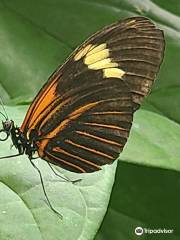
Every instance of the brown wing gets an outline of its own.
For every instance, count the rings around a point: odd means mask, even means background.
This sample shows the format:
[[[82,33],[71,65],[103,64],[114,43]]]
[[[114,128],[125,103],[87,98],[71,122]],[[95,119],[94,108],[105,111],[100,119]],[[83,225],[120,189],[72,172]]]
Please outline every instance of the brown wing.
[[[131,126],[133,114],[132,103],[132,98],[129,89],[124,82],[117,78],[107,78],[97,82],[94,81],[102,74],[99,72],[92,72],[91,79],[95,83],[88,87],[82,86],[80,92],[80,89],[69,92],[65,98],[66,104],[61,108],[57,107],[56,111],[44,118],[44,121],[40,122],[37,127],[41,140],[37,140],[40,157],[60,166],[70,171],[77,172],[91,172],[99,170],[101,165],[113,163],[112,162],[116,159],[123,148],[127,140]]]
[[[116,66],[125,72],[122,78],[129,86],[131,90],[134,104],[134,110],[136,110],[143,101],[144,97],[148,95],[158,72],[163,59],[164,53],[165,43],[163,31],[159,29],[148,19],[144,17],[133,17],[115,23],[106,27],[92,36],[79,47],[73,54],[74,59],[77,60],[81,59],[90,69],[105,68],[108,66],[107,60],[117,64]],[[93,56],[86,57],[87,53],[89,56],[92,52]],[[101,67],[94,63],[100,62]],[[64,65],[65,69],[68,69],[68,65]]]
[[[152,22],[146,18],[142,17],[135,17],[118,22],[107,27],[92,36],[78,48],[73,53],[63,66],[57,69],[46,84],[39,93],[32,104],[21,127],[21,131],[30,139],[35,138],[39,147],[39,155],[43,158],[71,171],[78,172],[89,172],[98,170],[101,165],[112,162],[117,158],[118,154],[123,148],[127,139],[130,130],[133,112],[141,103],[143,99],[149,92],[162,61],[164,48],[164,39],[162,31],[156,28]]]

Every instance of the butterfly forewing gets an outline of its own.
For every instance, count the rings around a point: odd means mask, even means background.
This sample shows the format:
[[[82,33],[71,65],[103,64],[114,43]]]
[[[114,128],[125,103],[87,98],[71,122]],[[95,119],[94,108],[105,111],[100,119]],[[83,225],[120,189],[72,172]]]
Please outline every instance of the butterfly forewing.
[[[123,80],[127,82],[131,90],[134,104],[134,110],[136,110],[142,102],[145,96],[147,96],[151,88],[159,69],[163,58],[164,50],[164,36],[162,31],[156,28],[154,24],[148,19],[141,17],[137,17],[133,18],[127,19],[125,21],[121,21],[104,28],[104,30],[97,33],[87,41],[85,42],[85,46],[79,47],[78,52],[83,51],[83,49],[92,44],[90,50],[88,50],[89,54],[94,51],[91,48],[96,45],[95,49],[99,48],[99,52],[94,53],[94,62],[97,62],[96,58],[101,51],[102,54],[102,59],[111,59],[112,68],[113,66],[112,62],[117,64],[119,68],[125,72],[125,73],[122,77]],[[92,68],[93,65],[89,64],[87,68]],[[106,57],[106,50],[108,50],[108,57]],[[78,57],[78,53],[74,54]],[[103,68],[103,63],[100,67]]]
[[[38,152],[40,157],[48,161],[58,165],[67,170],[75,172],[91,172],[99,170],[101,165],[112,163],[117,157],[122,150],[127,140],[131,126],[134,111],[138,108],[144,98],[149,92],[158,71],[163,58],[164,44],[164,39],[162,31],[156,28],[151,21],[143,17],[136,17],[121,21],[106,27],[92,36],[73,52],[63,66],[58,68],[38,94],[31,106],[21,127],[21,131],[26,135],[28,139],[34,139],[38,147]]]

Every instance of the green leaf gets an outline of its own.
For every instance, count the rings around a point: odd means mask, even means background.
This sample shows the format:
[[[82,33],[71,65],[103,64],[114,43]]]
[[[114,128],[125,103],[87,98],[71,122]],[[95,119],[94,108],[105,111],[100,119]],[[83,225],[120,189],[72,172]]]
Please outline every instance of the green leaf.
[[[57,66],[62,64],[71,51],[87,37],[104,26],[122,18],[138,15],[143,15],[150,18],[165,31],[166,41],[165,59],[151,95],[147,99],[142,108],[150,111],[141,110],[136,113],[130,138],[119,162],[114,189],[108,211],[96,240],[137,239],[134,233],[134,227],[139,226],[150,228],[165,228],[174,229],[174,233],[170,235],[142,235],[142,239],[167,239],[178,240],[180,235],[179,216],[179,202],[180,188],[179,184],[180,152],[179,148],[180,132],[180,117],[179,113],[180,105],[179,82],[180,70],[179,66],[180,52],[180,10],[178,0],[173,0],[169,2],[161,0],[95,0],[91,1],[83,0],[77,0],[75,4],[74,0],[38,0],[26,1],[20,0],[6,1],[0,0],[0,43],[1,47],[0,56],[0,88],[1,96],[5,102],[15,106],[7,109],[10,116],[20,126],[27,107],[17,106],[29,103]],[[45,162],[40,159],[36,161],[43,174],[48,195],[52,203],[65,218],[61,222],[47,206],[38,175],[31,165],[26,156],[0,160],[0,178],[1,182],[0,191],[0,240],[39,239],[88,240],[93,239],[105,214],[113,183],[116,164],[106,167],[98,173],[83,175],[83,181],[75,185],[64,183],[54,175]],[[10,142],[3,142],[1,146],[0,156],[15,153],[15,149],[9,150]],[[76,179],[82,176],[57,169],[63,175]]]
[[[63,176],[73,180],[82,179],[82,181],[75,184],[64,182],[53,173],[46,162],[41,159],[34,161],[43,174],[45,187],[51,202],[55,208],[63,215],[63,220],[60,220],[55,213],[53,213],[47,205],[40,181],[39,175],[26,156],[20,156],[15,158],[1,159],[0,164],[0,232],[1,240],[8,239],[19,240],[19,237],[24,240],[33,239],[44,239],[48,240],[52,239],[59,239],[60,235],[62,240],[76,239],[81,240],[92,239],[97,231],[107,208],[115,173],[116,163],[110,166],[104,167],[103,170],[92,174],[74,174],[58,168],[55,170]],[[23,118],[26,107],[7,107],[7,111],[12,119],[19,125]],[[18,151],[14,149],[9,150],[10,146],[10,141],[1,143],[1,156],[12,155]]]
[[[176,123],[166,118],[151,112],[141,110],[136,113],[131,134],[127,145],[120,159],[117,170],[116,179],[108,212],[99,234],[96,239],[111,239],[115,240],[124,239],[138,239],[134,232],[135,228],[139,226],[152,229],[165,228],[174,230],[174,235],[170,234],[172,240],[179,239],[180,235],[180,226],[179,219],[180,211],[179,206],[180,180],[180,150],[179,146],[180,134],[180,126]],[[148,238],[149,239],[157,239],[157,234]],[[166,239],[166,236],[161,235],[159,239]],[[128,164],[131,163],[137,163],[137,165]]]
[[[30,21],[22,16],[13,11],[0,2],[0,45],[4,47],[1,48],[0,55],[1,62],[0,66],[1,78],[1,85],[4,90],[8,93],[9,97],[13,98],[21,96],[24,96],[24,99],[32,97],[39,89],[42,83],[46,81],[48,77],[61,62],[63,61],[66,54],[70,52],[69,47],[65,44],[59,41],[42,29],[38,27]]]
[[[133,126],[129,139],[123,152],[119,158],[125,162],[130,162],[148,166],[156,167],[166,169],[170,169],[180,171],[180,150],[179,146],[180,134],[180,125],[158,114],[143,110],[139,110],[135,115],[134,119]]]
[[[120,162],[119,162],[116,174],[116,180],[107,214],[98,235],[95,239],[98,240],[106,240],[110,239],[117,240],[121,239],[134,240],[140,239],[157,240],[165,240],[163,239],[178,240],[180,237],[180,223],[179,219],[180,213],[179,203],[180,181],[180,174],[179,172],[147,167],[143,166]],[[135,235],[135,229],[137,226],[148,229],[166,229],[173,230],[173,233],[169,234],[144,234],[139,237]]]

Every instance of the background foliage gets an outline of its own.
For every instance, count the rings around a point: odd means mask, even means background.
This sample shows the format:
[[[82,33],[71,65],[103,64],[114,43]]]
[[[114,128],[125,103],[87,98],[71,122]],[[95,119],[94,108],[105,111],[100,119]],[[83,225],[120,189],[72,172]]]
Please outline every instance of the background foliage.
[[[177,240],[180,236],[180,210],[179,206],[180,190],[180,151],[179,147],[180,137],[180,93],[180,66],[180,2],[176,0],[143,0],[75,0],[39,0],[33,1],[12,0],[6,1],[0,0],[0,91],[2,99],[12,107],[7,107],[8,114],[20,125],[26,112],[27,106],[51,73],[63,62],[70,52],[88,36],[105,25],[126,17],[141,15],[149,17],[161,28],[165,31],[166,41],[166,49],[164,62],[152,92],[141,109],[136,113],[130,138],[117,166],[116,179],[107,214],[97,235],[95,236],[106,210],[113,182],[116,165],[108,166],[98,173],[82,176],[83,181],[75,185],[60,182],[53,174],[44,162],[39,160],[37,164],[43,173],[47,190],[54,206],[63,214],[64,218],[62,222],[51,212],[45,203],[38,176],[29,163],[26,156],[14,159],[0,160],[0,240],[44,239],[49,240],[59,239],[68,240],[84,240],[91,239],[102,240],[137,239],[133,229],[137,226],[149,228],[161,228],[174,229],[174,233],[170,235],[158,235],[158,239],[168,239]],[[1,156],[14,153],[14,150],[9,150],[9,142],[1,144]],[[72,174],[58,169],[61,173],[73,179],[77,179],[80,175]],[[149,235],[145,234],[140,239],[157,239],[157,235]]]

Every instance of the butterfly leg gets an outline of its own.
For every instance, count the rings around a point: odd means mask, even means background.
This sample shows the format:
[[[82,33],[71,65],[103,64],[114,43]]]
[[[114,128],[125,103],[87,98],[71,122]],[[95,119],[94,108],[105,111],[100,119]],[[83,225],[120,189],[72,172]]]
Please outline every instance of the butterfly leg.
[[[37,171],[39,175],[43,191],[48,204],[48,205],[53,212],[58,215],[58,216],[62,221],[63,216],[53,207],[49,199],[44,185],[43,178],[41,172],[37,166],[36,166],[32,160],[31,158],[30,161],[32,165]]]
[[[57,176],[68,182],[74,183],[73,184],[81,181],[83,179],[71,180],[69,178],[61,176],[61,175],[56,172],[49,162],[47,162],[49,166],[56,176]]]
[[[21,153],[19,154],[18,152],[18,154],[10,155],[2,157],[0,157],[0,159],[10,158],[20,156],[23,154]]]

